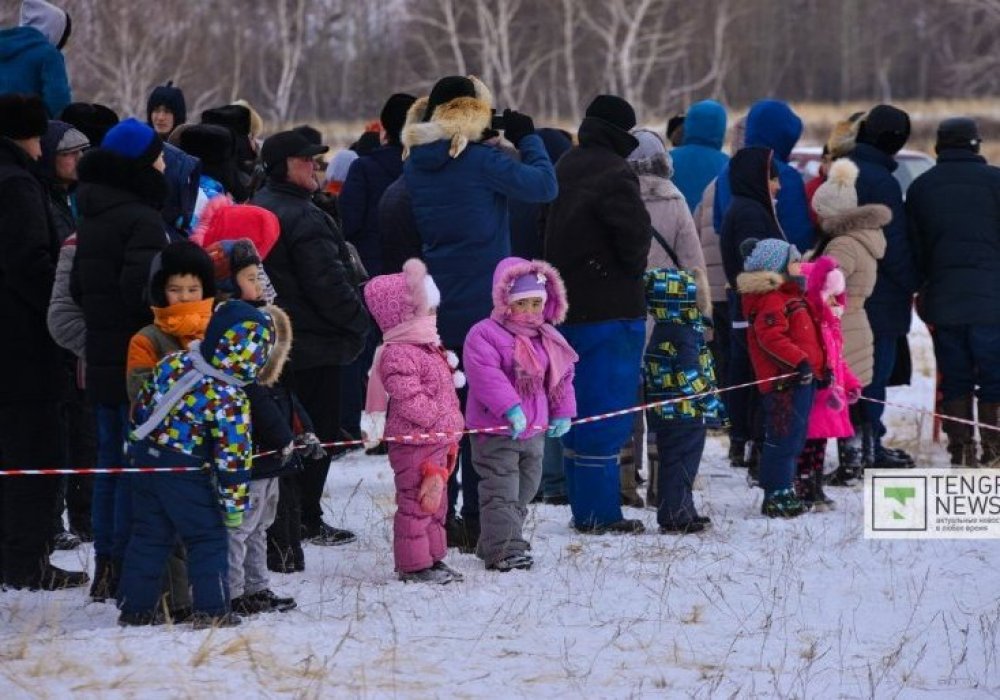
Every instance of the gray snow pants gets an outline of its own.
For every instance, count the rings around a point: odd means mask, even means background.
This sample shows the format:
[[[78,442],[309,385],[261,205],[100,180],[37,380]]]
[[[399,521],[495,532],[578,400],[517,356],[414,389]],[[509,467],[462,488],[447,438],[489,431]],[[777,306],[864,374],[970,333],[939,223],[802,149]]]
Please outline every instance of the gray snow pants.
[[[243,522],[238,528],[228,528],[228,585],[231,598],[254,594],[269,588],[269,577],[267,565],[267,539],[266,532],[276,517],[279,494],[279,478],[274,478],[251,480],[249,488],[251,508],[245,512]]]

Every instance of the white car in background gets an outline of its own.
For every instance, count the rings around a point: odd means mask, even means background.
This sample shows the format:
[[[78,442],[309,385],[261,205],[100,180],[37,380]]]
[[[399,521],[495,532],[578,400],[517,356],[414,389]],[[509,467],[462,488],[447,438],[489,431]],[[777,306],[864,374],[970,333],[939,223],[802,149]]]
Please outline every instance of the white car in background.
[[[899,167],[894,171],[893,175],[899,182],[904,194],[914,179],[934,165],[936,161],[928,154],[919,151],[903,149],[895,157]],[[822,146],[803,146],[793,149],[788,163],[798,170],[805,181],[809,181],[818,175],[822,154]]]

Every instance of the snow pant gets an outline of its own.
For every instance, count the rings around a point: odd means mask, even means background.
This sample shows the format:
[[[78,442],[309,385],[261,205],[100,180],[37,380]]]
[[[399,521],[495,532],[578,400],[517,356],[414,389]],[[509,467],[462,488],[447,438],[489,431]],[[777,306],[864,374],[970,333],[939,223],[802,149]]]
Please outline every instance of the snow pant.
[[[267,563],[267,530],[275,520],[279,499],[279,478],[252,480],[249,485],[250,509],[244,513],[244,520],[238,528],[227,528],[228,540],[228,585],[231,598],[252,595],[269,588],[269,577]]]
[[[808,481],[814,473],[823,473],[827,442],[827,438],[813,438],[807,439],[797,461],[796,475],[799,480]]]
[[[523,527],[528,505],[537,491],[541,479],[545,434],[538,434],[526,440],[516,440],[505,436],[475,435],[472,441],[473,463],[480,477],[479,488],[480,510],[480,533],[476,553],[489,567],[509,556],[523,554],[528,550],[528,544],[523,535]]]
[[[564,336],[579,356],[574,379],[578,413],[585,417],[630,407],[635,400],[635,388],[641,379],[641,362],[646,330],[642,319],[566,325],[560,327]],[[579,528],[603,527],[622,520],[619,468],[620,449],[631,432],[632,415],[622,416],[576,426],[563,437],[566,484],[575,526]]]
[[[38,580],[47,566],[53,533],[51,514],[54,508],[58,479],[51,476],[0,476],[0,568],[4,583],[17,584]],[[59,422],[56,402],[40,401],[0,405],[0,470],[56,468],[60,465]]]
[[[474,468],[470,440],[470,436],[463,436],[459,443],[458,467],[449,478],[448,487],[448,517],[452,518],[459,513],[463,519],[476,520],[479,516],[479,508],[478,487],[479,477]],[[457,390],[461,412],[465,413],[468,390],[468,385]],[[457,507],[459,493],[462,497],[462,504],[460,512]],[[463,354],[461,347],[454,350],[457,356],[461,358]]]
[[[655,435],[660,460],[657,477],[659,502],[657,512],[658,525],[668,527],[691,523],[698,515],[692,496],[694,482],[697,475],[706,440],[707,428],[703,422],[692,420],[676,420],[657,429]]]
[[[766,494],[792,488],[797,462],[806,442],[809,418],[816,388],[814,383],[796,384],[784,390],[770,392],[763,395],[764,428],[765,432],[761,458],[759,484]]]
[[[129,474],[97,474],[94,479],[92,506],[92,518],[95,555],[109,557],[118,563],[122,560],[128,541],[131,518]],[[124,466],[124,446],[128,423],[128,404],[96,404],[95,411],[98,444],[97,461],[98,468],[114,468]]]
[[[874,341],[874,363],[871,383],[863,389],[863,396],[876,401],[864,401],[864,415],[867,423],[870,427],[875,449],[879,447],[886,430],[882,420],[885,408],[883,404],[878,402],[886,400],[886,389],[895,365],[898,345],[898,335],[876,335]]]
[[[716,377],[718,386],[723,387],[730,385],[728,371],[732,330],[730,319],[729,305],[727,301],[713,302],[712,307],[714,331],[712,335],[712,339],[708,344],[715,362]],[[728,395],[723,393],[720,397],[725,405],[728,400]]]
[[[447,499],[443,496],[436,512],[427,514],[420,506],[419,491],[424,474],[424,464],[452,470],[456,456],[453,451],[456,447],[453,443],[422,445],[390,443],[388,447],[389,460],[394,474],[397,507],[393,524],[393,547],[396,572],[404,573],[425,570],[444,558],[447,550],[446,534],[444,524],[447,511]]]
[[[544,443],[540,489],[541,495],[549,498],[566,496],[566,484],[563,460],[563,447],[560,439],[545,437]]]
[[[59,412],[63,430],[62,435],[63,467],[68,469],[91,468],[97,464],[97,439],[94,411],[85,398],[83,391],[72,388],[72,395],[59,403]],[[92,532],[91,507],[93,492],[93,475],[70,475],[59,477],[59,491],[53,517],[57,532],[62,532],[64,528],[62,520],[63,513],[67,511],[70,530],[75,533],[88,533]]]
[[[229,599],[227,581],[227,535],[215,488],[209,476],[203,472],[184,473],[135,474],[132,481],[133,519],[132,535],[128,544],[118,593],[119,607],[126,613],[154,613],[158,610],[161,593],[161,577],[177,537],[181,537],[187,552],[189,577],[192,588],[192,606],[194,611],[216,616],[229,610]]]
[[[301,501],[299,477],[297,474],[290,474],[279,478],[279,496],[276,513],[273,523],[267,531],[267,556],[269,569],[277,571],[289,571],[295,568],[304,569],[304,554],[301,543]]]
[[[941,376],[940,387],[943,402],[975,395],[980,401],[988,403],[1000,403],[1000,325],[959,325],[955,326],[936,326],[933,333],[934,349],[938,372]]]
[[[340,388],[341,366],[327,366],[293,371],[294,385],[293,390],[312,421],[317,437],[324,443],[340,440]],[[321,501],[330,467],[329,455],[319,459],[303,460],[304,469],[298,474],[301,496],[301,523],[309,529],[317,529],[322,519]]]
[[[730,419],[730,428],[729,433],[731,442],[744,443],[751,441],[759,441],[763,436],[763,429],[760,402],[760,392],[755,386],[724,392],[722,396]],[[729,328],[730,340],[727,372],[725,376],[720,375],[720,387],[728,387],[753,382],[755,377],[751,363],[748,346],[747,327]],[[730,315],[735,318],[733,304],[739,304],[739,297],[730,292]],[[723,328],[717,326],[719,332],[726,332]]]

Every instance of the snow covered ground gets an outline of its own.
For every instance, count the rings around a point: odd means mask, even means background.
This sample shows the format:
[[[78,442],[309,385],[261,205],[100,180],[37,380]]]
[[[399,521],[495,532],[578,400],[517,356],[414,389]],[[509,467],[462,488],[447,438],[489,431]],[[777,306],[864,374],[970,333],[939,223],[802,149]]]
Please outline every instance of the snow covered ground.
[[[702,536],[659,536],[653,511],[631,511],[630,516],[643,518],[651,532],[637,537],[585,537],[570,531],[568,507],[533,506],[528,525],[537,566],[529,572],[488,573],[472,555],[450,554],[448,562],[465,573],[466,582],[442,587],[401,584],[393,576],[391,554],[392,482],[385,458],[351,456],[333,464],[327,506],[330,522],[357,530],[359,542],[340,548],[308,547],[306,573],[273,576],[273,589],[297,597],[299,610],[259,617],[233,629],[197,632],[185,626],[118,629],[113,605],[87,603],[83,591],[37,594],[10,591],[0,594],[0,698],[121,697],[149,698],[392,697],[765,697],[828,698],[846,697],[993,698],[1000,695],[1000,543],[993,541],[872,541],[862,539],[863,513],[860,490],[832,489],[838,509],[784,523],[759,516],[760,492],[747,489],[743,474],[727,466],[723,440],[711,439],[703,463],[699,499],[715,526]],[[893,409],[889,423],[899,442],[920,453],[922,464],[945,464],[943,448],[929,443],[930,422]],[[892,392],[891,400],[924,407],[930,405],[932,360],[925,335],[915,333],[915,386]],[[57,564],[89,565],[90,547],[56,555]]]

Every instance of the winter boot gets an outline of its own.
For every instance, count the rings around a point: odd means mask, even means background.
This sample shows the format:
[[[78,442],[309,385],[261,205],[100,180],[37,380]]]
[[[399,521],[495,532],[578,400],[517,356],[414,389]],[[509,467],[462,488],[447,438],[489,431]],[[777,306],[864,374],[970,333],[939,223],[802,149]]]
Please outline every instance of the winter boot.
[[[464,581],[464,574],[446,564],[444,561],[436,561],[431,568],[437,570],[443,570],[452,576],[452,580],[456,582],[460,582]]]
[[[983,466],[990,467],[1000,466],[1000,430],[982,426],[991,426],[995,428],[1000,428],[1000,404],[979,401],[978,406],[980,429],[980,439],[982,447],[982,454],[980,462]]]
[[[759,483],[759,472],[763,446],[762,441],[755,440],[747,442],[749,449],[749,455],[746,461],[746,465],[748,470],[748,482],[751,488],[756,487]]]
[[[860,436],[857,432],[850,438],[842,438],[837,440],[838,460],[838,466],[835,472],[830,475],[827,483],[836,486],[845,486],[850,485],[860,478],[862,469],[862,444]],[[855,430],[861,431],[860,425]]]
[[[760,512],[768,518],[794,518],[808,511],[808,506],[798,499],[792,489],[785,489],[766,494]]]
[[[835,501],[826,494],[823,489],[824,481],[824,476],[822,466],[818,470],[814,470],[811,476],[811,498],[807,502],[815,512],[821,512],[835,509]]]
[[[636,453],[634,440],[628,440],[620,451],[620,467],[619,472],[621,500],[623,506],[639,508],[644,507],[644,502],[637,490],[636,475]]]
[[[285,612],[293,609],[297,607],[296,601],[291,597],[285,597],[279,596],[269,589],[264,589],[246,597],[254,598],[256,600],[265,602],[270,609],[264,612],[270,611]]]
[[[948,440],[947,448],[950,456],[952,465],[958,467],[971,467],[976,466],[976,447],[974,441],[973,426],[965,423],[944,419],[942,429]],[[968,421],[972,421],[972,395],[940,402],[940,413],[946,416]]]
[[[581,534],[590,534],[601,535],[610,533],[619,534],[639,534],[645,531],[645,527],[642,521],[637,519],[623,519],[612,523],[604,525],[576,526],[574,523],[574,529]]]
[[[215,628],[232,627],[240,625],[242,621],[238,614],[230,612],[214,615],[202,612],[197,612],[192,615],[190,619],[193,629],[200,630]]]
[[[398,575],[399,580],[405,583],[432,583],[442,585],[446,585],[456,580],[448,571],[440,568],[429,567],[415,572],[400,572]]]
[[[530,569],[533,565],[533,560],[531,556],[526,554],[513,554],[505,557],[496,562],[486,565],[487,570],[503,572],[508,572],[516,569],[525,570]]]
[[[746,468],[748,464],[746,456],[747,441],[730,438],[730,443],[728,456],[731,468]]]
[[[272,611],[271,603],[268,600],[251,595],[237,596],[231,600],[231,605],[232,611],[242,616],[249,616]]]
[[[446,520],[446,534],[448,547],[456,547],[463,553],[474,553],[479,540],[480,528],[478,517],[469,517],[463,518],[456,515]]]

